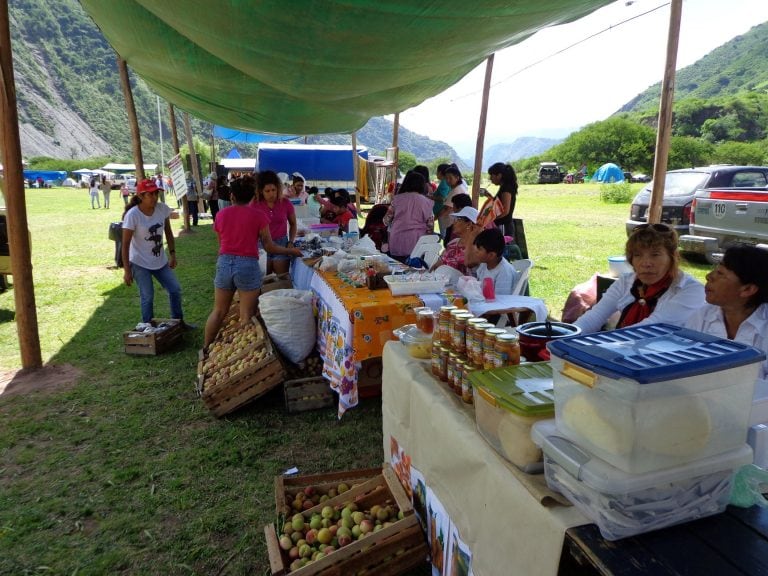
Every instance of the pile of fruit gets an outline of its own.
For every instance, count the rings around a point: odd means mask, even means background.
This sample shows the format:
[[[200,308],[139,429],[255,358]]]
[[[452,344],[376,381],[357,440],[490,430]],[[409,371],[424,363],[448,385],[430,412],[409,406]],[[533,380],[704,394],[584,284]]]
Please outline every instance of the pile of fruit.
[[[376,504],[365,510],[360,510],[355,502],[351,501],[334,507],[329,505],[324,506],[308,518],[303,514],[297,513],[284,522],[278,544],[290,562],[289,571],[293,571],[320,559],[357,540],[361,540],[403,519],[404,515],[390,499],[381,504]],[[301,502],[311,502],[316,494],[313,487],[308,487],[303,491],[304,497]],[[326,494],[317,499],[327,498]]]
[[[252,323],[245,326],[239,326],[236,315],[234,321],[228,326],[220,331],[218,337],[209,347],[201,365],[201,373],[204,377],[205,387],[212,386],[225,381],[250,368],[259,364],[271,355],[271,347],[267,345],[264,330],[258,322]]]

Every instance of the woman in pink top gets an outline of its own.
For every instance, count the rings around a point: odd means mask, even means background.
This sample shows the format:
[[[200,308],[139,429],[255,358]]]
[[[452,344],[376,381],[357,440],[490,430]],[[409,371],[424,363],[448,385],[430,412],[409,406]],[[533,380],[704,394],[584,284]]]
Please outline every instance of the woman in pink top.
[[[383,221],[389,226],[389,252],[390,256],[403,262],[409,257],[419,238],[424,235],[434,233],[433,201],[424,195],[426,181],[421,174],[412,171],[407,173]]]
[[[301,252],[295,248],[287,248],[276,245],[272,240],[269,230],[269,221],[263,213],[249,204],[255,195],[255,184],[252,178],[234,180],[231,184],[231,195],[232,205],[220,210],[214,223],[214,229],[219,237],[220,247],[214,282],[215,290],[214,307],[206,322],[204,342],[205,348],[214,340],[230,307],[236,289],[240,294],[240,323],[245,325],[255,313],[262,281],[261,270],[259,266],[259,240],[268,253],[274,253],[301,256]]]
[[[297,230],[297,225],[294,208],[290,200],[280,195],[281,185],[279,177],[272,171],[259,172],[258,179],[258,192],[253,201],[253,205],[266,216],[269,222],[269,229],[273,242],[279,246],[293,248]],[[288,273],[290,266],[290,257],[279,253],[267,255],[267,274],[274,273],[279,274]]]

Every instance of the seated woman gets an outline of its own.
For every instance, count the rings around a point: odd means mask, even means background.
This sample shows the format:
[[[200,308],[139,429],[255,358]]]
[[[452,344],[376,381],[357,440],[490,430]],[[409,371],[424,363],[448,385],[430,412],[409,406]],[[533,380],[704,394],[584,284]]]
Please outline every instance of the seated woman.
[[[366,216],[364,227],[360,231],[360,237],[369,236],[374,243],[377,250],[382,251],[382,246],[387,243],[387,227],[383,220],[388,210],[389,206],[385,204],[375,204]]]
[[[706,276],[705,293],[706,303],[695,312],[685,323],[686,327],[722,338],[726,338],[758,348],[768,354],[768,250],[748,245],[739,245],[727,249],[719,265]],[[762,363],[758,378],[764,381],[768,378],[768,359]]]
[[[434,228],[433,201],[425,195],[425,180],[421,174],[412,171],[407,173],[393,200],[383,222],[389,226],[389,255],[397,260],[404,262],[410,255],[420,237],[432,233]]]
[[[466,207],[473,207],[472,200],[468,194],[459,194],[453,197],[453,213],[455,213]],[[444,232],[443,242],[445,247],[447,247],[453,238],[453,220],[451,217],[451,223]]]
[[[625,274],[618,278],[605,293],[598,303],[573,323],[585,333],[599,332],[613,314],[620,313],[617,327],[622,328],[637,324],[658,323],[662,322],[681,325],[700,307],[704,294],[703,285],[691,276],[680,271],[676,231],[664,224],[644,224],[636,227],[627,241],[625,251],[627,261],[632,265],[634,272]]]
[[[476,209],[470,206],[466,206],[450,216],[454,223],[451,225],[453,237],[431,269],[435,271],[439,266],[446,265],[456,269],[463,275],[470,275],[469,266],[466,261],[467,251],[473,249],[475,237],[483,230],[476,224],[478,213]]]

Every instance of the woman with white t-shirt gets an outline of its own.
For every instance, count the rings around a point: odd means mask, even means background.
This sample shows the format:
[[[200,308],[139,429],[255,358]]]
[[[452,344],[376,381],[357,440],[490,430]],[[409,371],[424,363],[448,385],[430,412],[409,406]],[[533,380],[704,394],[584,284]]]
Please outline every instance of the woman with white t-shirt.
[[[157,279],[169,295],[171,317],[182,321],[184,327],[191,327],[183,323],[181,287],[172,269],[176,267],[175,242],[169,219],[173,209],[158,201],[160,191],[152,179],[145,179],[138,183],[135,195],[125,213],[122,226],[122,258],[124,269],[124,281],[129,287],[135,279],[139,290],[142,322],[149,323],[154,316],[154,292],[153,277]],[[167,242],[168,252],[167,257],[162,243],[164,234]]]

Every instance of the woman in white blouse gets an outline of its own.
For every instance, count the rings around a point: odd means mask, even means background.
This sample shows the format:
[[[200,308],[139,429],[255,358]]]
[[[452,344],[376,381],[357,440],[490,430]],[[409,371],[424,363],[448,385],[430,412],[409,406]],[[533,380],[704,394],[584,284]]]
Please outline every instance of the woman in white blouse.
[[[613,283],[596,305],[574,322],[585,333],[598,332],[614,314],[619,313],[618,328],[628,327],[636,324],[663,323],[682,325],[701,305],[704,295],[704,287],[695,278],[679,270],[679,260],[676,231],[665,224],[646,224],[636,227],[627,241],[625,250],[627,262],[632,265],[634,272],[624,274]]]

